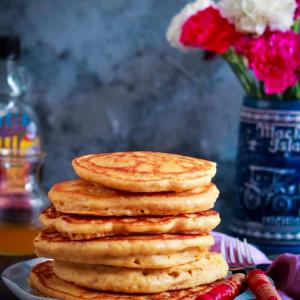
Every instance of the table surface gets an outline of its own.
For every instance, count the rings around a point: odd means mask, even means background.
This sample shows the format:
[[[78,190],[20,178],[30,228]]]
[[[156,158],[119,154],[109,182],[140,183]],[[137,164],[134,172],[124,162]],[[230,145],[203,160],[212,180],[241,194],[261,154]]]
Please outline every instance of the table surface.
[[[13,264],[24,260],[31,259],[34,257],[30,256],[0,256],[0,275],[4,270],[4,269]],[[6,287],[3,282],[1,278],[0,281],[0,299],[3,300],[18,300]]]

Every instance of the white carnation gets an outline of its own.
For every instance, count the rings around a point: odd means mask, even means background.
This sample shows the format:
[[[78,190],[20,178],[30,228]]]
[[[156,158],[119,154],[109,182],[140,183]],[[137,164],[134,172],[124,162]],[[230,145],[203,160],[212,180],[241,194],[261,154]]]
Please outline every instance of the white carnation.
[[[237,31],[260,35],[265,31],[268,26],[272,30],[276,30],[285,31],[291,28],[294,21],[294,16],[297,5],[295,0],[222,0],[219,4],[221,14],[230,21],[235,24]]]
[[[210,6],[214,6],[214,2],[211,0],[197,0],[196,2],[190,3],[185,6],[176,16],[174,16],[167,30],[167,39],[170,44],[174,47],[183,50],[185,49],[184,45],[181,44],[179,40],[181,35],[183,25],[188,18],[200,11]]]

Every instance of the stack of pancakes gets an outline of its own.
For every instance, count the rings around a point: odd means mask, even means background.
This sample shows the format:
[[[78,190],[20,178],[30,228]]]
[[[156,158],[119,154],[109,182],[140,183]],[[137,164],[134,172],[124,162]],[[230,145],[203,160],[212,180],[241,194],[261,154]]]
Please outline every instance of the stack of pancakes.
[[[43,294],[61,299],[86,299],[81,295],[88,293],[88,298],[103,299],[165,299],[162,295],[168,295],[173,299],[180,299],[175,295],[194,294],[209,289],[207,285],[225,277],[229,268],[219,253],[208,252],[214,241],[209,232],[219,224],[220,220],[218,213],[212,210],[219,191],[211,181],[216,172],[216,164],[208,161],[172,154],[153,152],[120,152],[118,153],[86,155],[73,160],[72,164],[76,173],[81,179],[67,181],[54,185],[49,193],[49,198],[53,205],[41,214],[40,219],[45,228],[34,241],[37,255],[54,259],[38,265],[31,272],[30,281],[33,287]]]

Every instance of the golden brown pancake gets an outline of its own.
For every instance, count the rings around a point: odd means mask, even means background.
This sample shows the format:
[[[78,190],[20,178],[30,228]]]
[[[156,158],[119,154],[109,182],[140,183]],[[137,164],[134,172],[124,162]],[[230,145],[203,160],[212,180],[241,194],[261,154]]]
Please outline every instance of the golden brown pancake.
[[[51,188],[48,195],[50,200],[58,211],[65,213],[87,215],[110,216],[131,216],[154,215],[158,216],[165,215],[175,215],[205,211],[212,208],[219,194],[219,192],[215,185],[211,183],[205,186],[200,186],[192,190],[177,193],[173,192],[147,193],[135,193],[113,190],[79,179],[77,180],[66,181],[55,185]]]
[[[224,282],[220,280],[207,285],[203,285],[190,289],[178,290],[154,294],[149,294],[139,295],[108,292],[100,292],[86,288],[82,288],[71,283],[62,280],[54,274],[51,260],[37,265],[32,269],[29,280],[32,288],[36,290],[38,294],[54,298],[60,300],[168,300],[196,300],[197,296],[207,293],[213,288]],[[239,278],[235,278],[238,281],[244,280],[239,273]]]
[[[196,261],[203,255],[203,252],[209,251],[209,247],[202,247],[200,248],[193,248],[175,253],[163,255],[142,255],[120,256],[107,256],[97,257],[97,264],[109,266],[123,267],[125,268],[148,269],[161,269],[168,268],[189,263]]]
[[[218,213],[214,211],[208,211],[191,214],[187,214],[175,216],[152,217],[148,216],[142,217],[106,217],[90,216],[63,214],[57,211],[54,207],[50,207],[42,212],[39,219],[46,229],[52,229],[53,231],[57,231],[64,236],[66,236],[73,240],[84,240],[107,236],[137,234],[152,234],[175,233],[182,233],[191,234],[201,232],[209,232],[219,225],[220,221],[220,218]]]
[[[77,263],[99,264],[104,256],[121,256],[144,255],[166,255],[183,251],[195,248],[204,249],[213,245],[214,241],[213,237],[208,234],[185,235],[183,234],[141,235],[105,237],[86,241],[74,241],[55,232],[42,231],[34,241],[34,245],[37,255],[39,256]]]
[[[89,181],[97,183],[107,187],[126,191],[137,192],[151,192],[174,191],[179,192],[195,188],[201,185],[207,185],[216,172],[216,164],[208,161],[190,157],[173,154],[154,152],[137,151],[135,152],[125,152],[94,154],[86,155],[73,160],[72,164],[76,174],[80,177]]]
[[[53,270],[57,276],[66,281],[88,288],[104,291],[108,291],[128,293],[156,293],[179,289],[192,288],[202,284],[207,284],[223,278],[227,275],[228,270],[228,266],[220,253],[210,253],[204,252],[197,261],[191,263],[164,269],[137,269],[113,267],[109,266],[80,264],[76,264],[58,261],[54,261]]]

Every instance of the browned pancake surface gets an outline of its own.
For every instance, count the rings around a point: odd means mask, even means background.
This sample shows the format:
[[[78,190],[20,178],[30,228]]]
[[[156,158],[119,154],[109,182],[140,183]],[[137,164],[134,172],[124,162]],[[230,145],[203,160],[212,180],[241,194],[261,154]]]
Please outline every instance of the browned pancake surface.
[[[201,256],[196,260],[190,263],[184,264],[162,269],[140,269],[109,266],[98,265],[78,264],[63,262],[55,260],[53,267],[54,273],[62,279],[76,284],[83,287],[91,288],[102,291],[110,291],[128,293],[139,293],[148,294],[195,287],[204,284],[208,284],[224,278],[227,274],[228,270],[228,266],[221,254],[215,253],[203,252]]]
[[[80,287],[62,280],[53,273],[52,262],[48,261],[36,265],[33,269],[30,276],[30,283],[32,287],[42,294],[48,296],[58,299],[71,300],[82,300],[86,299],[101,300],[164,300],[168,299],[179,300],[196,300],[197,296],[201,295],[210,291],[210,290],[223,282],[223,279],[210,284],[199,286],[195,288],[182,290],[177,290],[155,294],[143,295],[138,295],[104,292],[100,292]]]
[[[214,244],[214,238],[209,234],[195,234],[191,235],[183,234],[142,235],[115,236],[111,237],[106,237],[83,241],[75,241],[63,236],[57,232],[42,231],[34,240],[34,245],[37,255],[39,256],[57,259],[65,261],[94,264],[98,264],[103,260],[103,256],[117,256],[148,255],[166,255],[192,249],[206,249]]]
[[[155,152],[137,151],[135,152],[125,152],[94,154],[86,155],[75,159],[71,162],[77,175],[89,181],[96,182],[108,187],[127,191],[138,192],[180,191],[191,189],[202,183],[208,184],[216,172],[216,164],[205,160],[173,154]]]
[[[220,223],[220,218],[218,213],[212,210],[208,211],[191,214],[187,214],[176,216],[167,216],[123,217],[102,217],[65,214],[57,211],[54,207],[50,207],[42,212],[40,216],[40,221],[45,227],[59,232],[63,235],[67,236],[71,239],[78,240],[82,240],[91,239],[99,237],[119,235],[138,234],[152,234],[175,233],[185,233],[189,234],[203,232],[208,232],[215,228]]]
[[[151,215],[177,215],[187,213],[191,213],[208,210],[212,208],[219,194],[219,192],[215,185],[211,183],[207,185],[198,187],[192,190],[181,192],[135,193],[116,190],[106,188],[100,185],[94,184],[81,179],[71,180],[55,184],[48,193],[49,199],[53,204],[57,210],[66,213],[70,213],[86,215],[113,216],[128,216]]]
[[[215,184],[209,184],[204,186],[200,186],[191,190],[180,192],[176,192],[172,191],[168,192],[142,193],[138,193],[123,191],[107,188],[98,184],[95,184],[85,180],[79,179],[64,181],[56,184],[51,188],[49,192],[51,201],[52,195],[60,193],[65,193],[72,197],[73,192],[78,198],[87,196],[99,200],[104,199],[113,200],[122,199],[122,201],[128,200],[128,203],[131,199],[140,198],[159,198],[166,201],[173,196],[180,198],[186,198],[199,195],[204,193],[212,186]]]
[[[72,224],[85,224],[90,223],[97,224],[104,224],[109,221],[113,221],[117,223],[124,224],[143,224],[141,225],[148,224],[157,224],[157,223],[161,224],[168,223],[169,221],[174,219],[174,216],[154,216],[132,217],[123,217],[119,216],[113,217],[107,216],[109,217],[102,217],[82,215],[70,214],[65,214],[58,211],[52,206],[44,210],[41,214],[46,217],[50,219],[54,219],[61,218],[66,222]],[[175,216],[179,218],[202,217],[214,217],[220,215],[215,211],[210,210],[191,214],[186,214]]]
[[[177,241],[180,240],[192,240],[198,237],[204,237],[211,236],[207,233],[198,233],[196,234],[172,234],[150,235],[136,235],[120,236],[122,235],[116,236],[111,236],[99,238],[94,239],[90,241],[86,241],[86,243],[90,242],[105,243],[109,241],[111,243],[118,243],[121,241],[140,241],[144,242],[158,240],[156,241],[168,240],[172,241],[173,240]],[[40,232],[39,237],[40,240],[44,240],[50,242],[56,242],[61,243],[59,242],[65,243],[63,242],[83,243],[79,241],[72,241],[67,237],[62,236],[60,233],[45,230]]]

